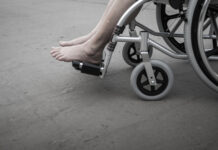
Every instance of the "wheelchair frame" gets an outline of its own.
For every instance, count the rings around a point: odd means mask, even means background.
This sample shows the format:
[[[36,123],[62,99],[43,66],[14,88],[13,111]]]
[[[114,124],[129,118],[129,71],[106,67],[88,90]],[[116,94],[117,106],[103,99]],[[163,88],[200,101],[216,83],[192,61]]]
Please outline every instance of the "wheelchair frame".
[[[112,42],[109,44],[114,45],[118,42],[132,42],[140,44],[141,42],[141,52],[145,52],[141,55],[145,55],[145,53],[148,53],[148,47],[151,46],[155,48],[165,54],[173,58],[178,59],[186,59],[189,57],[185,54],[177,53],[154,41],[150,39],[149,38],[149,34],[156,36],[165,37],[171,37],[184,38],[184,34],[177,34],[165,32],[157,32],[143,25],[135,20],[134,20],[129,24],[130,34],[131,37],[127,36],[122,36],[118,35],[121,33],[115,34],[113,35]],[[131,6],[123,15],[117,24],[117,29],[119,30],[123,30],[120,28],[124,28],[126,22],[132,13],[142,6],[146,3],[152,1],[157,3],[168,4],[169,4],[169,0],[139,0]],[[105,64],[106,64],[104,69],[102,69],[103,73],[102,78],[105,74],[107,70],[111,57],[112,53],[111,52],[115,49],[109,47],[116,47],[112,46],[108,46],[108,50],[110,51],[109,55],[106,59]],[[141,32],[141,36],[137,37],[137,34],[134,27],[138,27],[144,30],[145,31]],[[216,39],[216,35],[203,35],[204,40],[205,39]],[[218,4],[217,0],[213,0],[212,3],[214,4]],[[217,57],[212,57],[210,58],[217,61]],[[188,4],[189,0],[186,0],[185,2],[186,6]],[[148,44],[143,45],[144,42]],[[146,62],[148,60],[142,59]],[[177,29],[173,29],[174,32]]]
[[[90,64],[79,62],[73,65],[76,69],[81,70],[81,72],[99,76],[102,78],[105,76],[112,57],[113,52],[115,49],[118,42],[124,42],[135,43],[137,48],[137,49],[141,50],[139,52],[142,57],[142,62],[140,66],[135,70],[139,70],[144,68],[147,78],[148,82],[151,87],[155,87],[158,83],[156,79],[156,74],[155,76],[153,65],[156,65],[156,67],[162,67],[167,74],[172,78],[174,78],[172,72],[169,67],[161,62],[157,62],[150,60],[149,51],[150,47],[154,48],[167,55],[173,58],[177,59],[188,60],[188,55],[182,52],[178,52],[170,49],[149,38],[149,34],[156,36],[165,37],[169,38],[172,37],[180,38],[184,38],[186,36],[183,34],[175,34],[176,29],[178,28],[177,24],[171,32],[157,32],[143,25],[135,20],[135,19],[129,23],[130,36],[121,35],[125,29],[126,23],[128,19],[132,14],[146,3],[152,1],[156,3],[169,4],[169,0],[137,0],[122,16],[118,22],[116,26],[111,40],[107,47],[106,56],[102,65],[100,66],[94,66]],[[141,92],[136,91],[137,95],[144,99],[151,100],[157,100],[164,97],[169,91],[172,87],[173,80],[168,78],[169,86],[164,92],[159,95],[155,96],[142,96]],[[205,39],[217,39],[217,35],[198,35]],[[218,4],[217,0],[205,0],[205,5],[213,4]],[[142,29],[139,36],[137,34],[135,28],[138,27]],[[206,14],[202,14],[200,21],[200,23],[204,22],[203,16]],[[208,58],[212,59],[217,60],[218,57],[213,57],[213,56]],[[201,48],[201,54],[205,52],[204,48]],[[185,5],[188,5],[189,0],[185,0]],[[202,73],[196,69],[198,74]],[[203,58],[207,66],[207,61]],[[218,76],[214,77],[218,80]],[[134,76],[133,78],[135,81],[136,79]],[[132,81],[132,77],[131,75],[131,83]]]

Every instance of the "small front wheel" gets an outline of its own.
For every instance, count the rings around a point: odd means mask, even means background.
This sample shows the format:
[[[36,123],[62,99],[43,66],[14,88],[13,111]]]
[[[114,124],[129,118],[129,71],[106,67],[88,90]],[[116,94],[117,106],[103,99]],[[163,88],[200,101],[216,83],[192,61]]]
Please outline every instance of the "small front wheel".
[[[142,62],[142,58],[140,54],[140,50],[138,49],[137,48],[136,43],[126,43],[123,48],[122,54],[123,56],[124,61],[129,65],[133,67],[137,66],[138,64]],[[151,57],[153,52],[153,48],[150,46],[148,47],[149,57]]]
[[[156,79],[157,84],[155,86],[151,86],[149,83],[149,82],[145,68],[144,63],[139,64],[132,72],[130,82],[134,92],[137,93],[135,94],[141,98],[141,99],[150,101],[159,100],[166,96],[169,93],[173,86],[174,80],[174,76],[172,71],[168,65],[158,60],[151,60],[152,67],[154,72],[154,75]]]

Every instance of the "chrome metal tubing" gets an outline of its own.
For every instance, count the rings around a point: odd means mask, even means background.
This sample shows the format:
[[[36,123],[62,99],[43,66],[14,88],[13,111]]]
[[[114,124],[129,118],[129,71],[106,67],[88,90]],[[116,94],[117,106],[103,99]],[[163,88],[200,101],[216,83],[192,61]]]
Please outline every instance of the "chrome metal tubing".
[[[173,34],[169,32],[157,32],[151,29],[136,21],[133,22],[135,22],[135,26],[139,27],[140,28],[154,36],[167,37],[165,38],[169,37],[182,38],[184,38],[184,34]],[[203,35],[203,38],[206,39],[216,39],[216,35]]]
[[[137,43],[141,42],[141,37],[140,36],[138,37],[134,37],[124,36],[120,36],[114,35],[113,40],[113,42],[131,42],[135,43],[133,42]]]
[[[120,20],[118,21],[117,26],[120,26],[121,27],[125,25],[126,22],[127,24],[127,21],[132,14],[145,3],[150,1],[152,0],[139,0],[137,1],[131,6],[130,7],[122,16]]]
[[[148,46],[151,46],[155,48],[161,52],[176,59],[181,59],[185,60],[189,58],[188,57],[186,54],[180,54],[176,53],[173,51],[158,43],[150,39],[148,39]],[[119,36],[114,36],[114,42],[131,42],[140,43],[141,41],[141,37],[139,36],[140,37],[135,37]],[[146,42],[145,40],[144,42]]]
[[[104,61],[104,65],[101,69],[102,75],[99,77],[104,78],[105,74],[106,76],[107,70],[108,69],[112,56],[113,52],[112,51],[108,51],[107,49],[106,54],[106,56]]]
[[[152,35],[156,36],[167,37],[173,37],[180,38],[184,38],[184,34],[173,34],[172,36],[170,32],[157,32],[151,29],[136,21],[135,22],[135,26],[136,26],[144,30],[145,31],[146,31]]]
[[[188,57],[186,54],[179,54],[174,52],[170,50],[164,46],[150,39],[148,41],[149,46],[151,46],[155,48],[165,54],[176,59],[181,59],[185,60],[189,58]]]
[[[141,37],[141,42],[140,51],[142,58],[146,73],[147,73],[148,80],[150,85],[153,86],[155,86],[157,84],[153,69],[151,64],[149,55],[148,48],[149,33],[147,32],[142,32],[140,33]]]

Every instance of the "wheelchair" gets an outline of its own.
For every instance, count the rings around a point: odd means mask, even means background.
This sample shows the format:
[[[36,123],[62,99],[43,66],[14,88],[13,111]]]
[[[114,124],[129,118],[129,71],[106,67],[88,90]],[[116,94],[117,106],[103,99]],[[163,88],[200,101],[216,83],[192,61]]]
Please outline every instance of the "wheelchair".
[[[72,62],[72,66],[83,73],[99,76],[102,78],[106,75],[107,69],[110,63],[113,52],[115,49],[118,42],[125,42],[122,54],[126,63],[134,67],[131,75],[130,82],[133,90],[136,94],[139,97],[143,100],[162,100],[171,91],[174,81],[174,76],[173,72],[169,66],[160,60],[152,60],[151,57],[154,49],[159,51],[175,59],[180,59],[189,60],[195,71],[204,83],[214,90],[218,92],[218,68],[216,60],[218,60],[218,27],[217,23],[218,11],[218,2],[215,0],[137,0],[123,15],[118,22],[113,34],[112,38],[105,51],[106,54],[102,64],[98,65],[81,62],[76,61]],[[140,8],[146,3],[152,1],[156,4],[156,15],[159,31],[157,32],[136,21],[134,18],[129,24],[129,35],[127,36],[122,35],[128,19],[136,10]],[[149,38],[149,34],[162,37],[169,47],[168,48]],[[138,26],[141,30],[139,36],[136,30]],[[174,20],[174,25],[170,24]],[[169,11],[170,8],[174,11]]]

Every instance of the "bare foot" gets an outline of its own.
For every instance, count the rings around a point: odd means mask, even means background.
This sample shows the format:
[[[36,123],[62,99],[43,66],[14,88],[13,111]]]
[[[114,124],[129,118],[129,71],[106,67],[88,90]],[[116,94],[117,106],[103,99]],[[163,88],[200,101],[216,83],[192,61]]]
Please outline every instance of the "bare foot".
[[[60,40],[59,45],[63,47],[68,46],[74,46],[79,44],[83,44],[84,43],[90,39],[94,33],[95,32],[92,32],[88,34],[75,39],[68,41],[61,41]]]
[[[94,50],[92,49],[84,43],[79,45],[67,47],[53,47],[50,53],[51,53],[52,56],[57,59],[57,60],[66,62],[77,61],[89,62],[90,63],[97,64],[101,62],[102,55],[102,51],[100,50]]]

